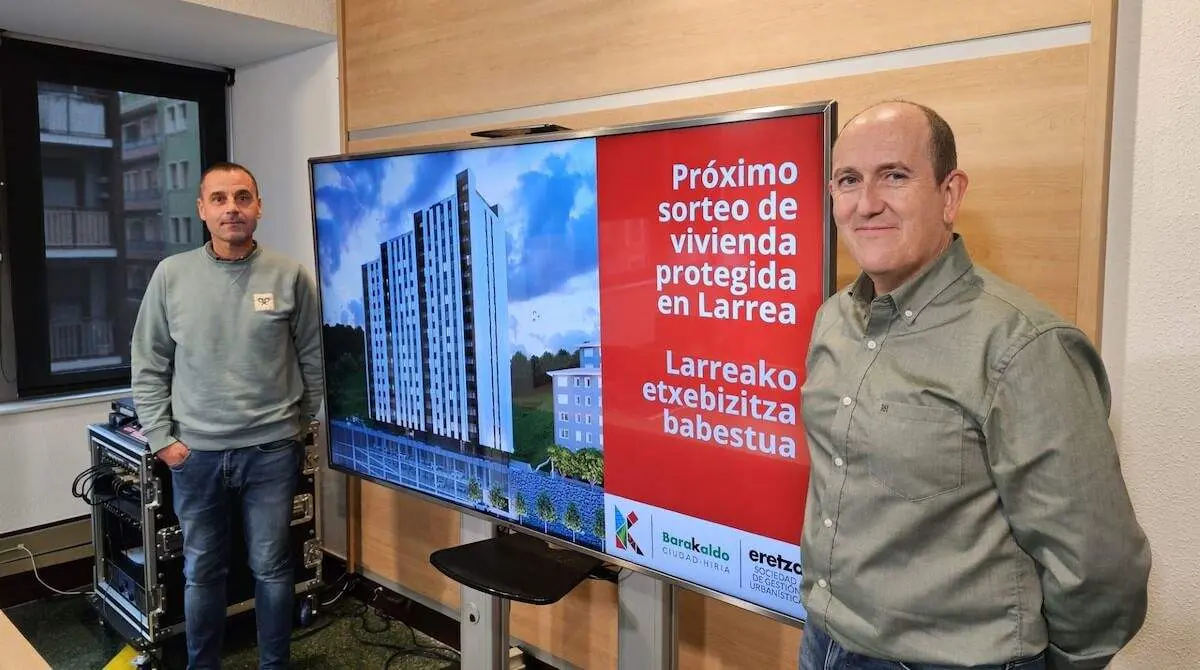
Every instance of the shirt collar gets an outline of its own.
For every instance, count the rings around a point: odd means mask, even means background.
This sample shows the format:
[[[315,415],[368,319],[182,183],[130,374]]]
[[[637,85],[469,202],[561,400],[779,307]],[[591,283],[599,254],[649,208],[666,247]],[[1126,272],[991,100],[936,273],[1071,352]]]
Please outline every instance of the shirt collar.
[[[211,241],[205,243],[204,248],[207,255],[210,259],[220,263],[236,263],[248,260],[257,254],[259,247],[257,240],[252,240],[252,246],[250,251],[242,257],[235,259],[228,259],[217,256],[215,252]]]
[[[873,282],[864,272],[859,275],[848,291],[849,296],[862,306],[867,307],[877,297],[887,298],[910,325],[933,300],[973,267],[973,263],[963,240],[959,233],[954,233],[950,245],[942,254],[906,282],[884,296],[875,296]]]

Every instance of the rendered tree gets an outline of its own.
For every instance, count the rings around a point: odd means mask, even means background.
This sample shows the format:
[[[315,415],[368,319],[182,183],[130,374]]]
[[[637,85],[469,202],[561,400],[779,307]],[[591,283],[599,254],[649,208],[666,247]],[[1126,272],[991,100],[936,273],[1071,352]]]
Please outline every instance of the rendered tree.
[[[489,494],[489,500],[492,506],[499,509],[508,511],[508,500],[503,490],[500,487],[496,486],[490,489]]]
[[[527,505],[524,495],[519,490],[515,497],[514,511],[518,517],[519,523],[528,512]]]
[[[583,519],[575,502],[571,500],[568,504],[563,517],[563,524],[572,531],[572,541],[575,541],[577,534],[583,529]]]
[[[544,531],[548,532],[548,524],[556,521],[558,517],[552,501],[547,493],[544,491],[538,495],[535,505],[538,517],[544,521]]]

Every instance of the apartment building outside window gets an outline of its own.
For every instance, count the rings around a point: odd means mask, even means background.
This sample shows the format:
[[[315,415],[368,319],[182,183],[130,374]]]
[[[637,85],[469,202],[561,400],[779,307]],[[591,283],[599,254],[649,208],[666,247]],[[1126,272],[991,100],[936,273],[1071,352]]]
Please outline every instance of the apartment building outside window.
[[[0,400],[128,386],[129,380],[129,340],[145,288],[157,264],[165,257],[201,246],[208,238],[195,206],[202,164],[226,158],[225,73],[191,68],[8,38],[0,42],[0,121],[4,129],[0,158],[0,239],[6,261],[0,267]]]

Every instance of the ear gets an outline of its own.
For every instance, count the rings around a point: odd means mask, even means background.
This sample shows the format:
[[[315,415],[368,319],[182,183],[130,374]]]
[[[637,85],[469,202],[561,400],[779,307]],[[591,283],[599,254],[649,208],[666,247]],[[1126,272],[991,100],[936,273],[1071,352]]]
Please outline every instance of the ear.
[[[943,221],[947,228],[952,227],[965,196],[969,181],[967,174],[961,170],[957,169],[948,174],[942,186],[943,206]]]
[[[197,213],[202,222],[204,221],[203,202],[202,198],[197,197],[196,204]]]

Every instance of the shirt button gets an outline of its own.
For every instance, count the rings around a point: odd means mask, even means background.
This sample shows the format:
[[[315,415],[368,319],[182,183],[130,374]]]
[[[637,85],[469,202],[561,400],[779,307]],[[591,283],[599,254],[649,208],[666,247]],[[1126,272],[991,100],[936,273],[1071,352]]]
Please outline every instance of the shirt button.
[[[912,310],[907,310],[903,313],[905,317],[911,319],[913,315],[913,314]]]
[[[876,341],[875,340],[871,340],[867,342],[867,348],[872,350],[876,349],[877,345]]]
[[[834,464],[839,467],[841,467],[844,463],[844,461],[842,457],[836,457],[834,460]]]
[[[831,519],[827,518],[824,521],[824,525],[827,527],[832,527],[833,523]]]
[[[848,396],[842,398],[842,403],[844,406],[848,406],[852,404],[852,399]]]
[[[818,586],[823,589],[828,587],[828,582],[823,578],[822,578],[818,580]]]

